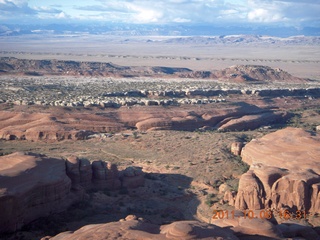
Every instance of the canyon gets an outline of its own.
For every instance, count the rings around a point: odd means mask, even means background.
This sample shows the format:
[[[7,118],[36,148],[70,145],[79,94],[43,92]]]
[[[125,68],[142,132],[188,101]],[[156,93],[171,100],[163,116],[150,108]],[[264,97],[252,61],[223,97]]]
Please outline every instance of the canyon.
[[[15,48],[0,51],[0,212],[0,239],[112,239],[320,239],[320,171],[319,167],[320,141],[319,135],[320,117],[320,88],[318,62],[317,38],[310,38],[305,46],[299,36],[285,41],[259,37],[242,39],[243,49],[238,46],[239,38],[235,36],[216,38],[174,38],[163,40],[140,41],[132,39],[119,42],[114,41],[104,48],[94,49],[92,54],[85,53],[85,48],[75,54],[70,43],[52,42],[52,48],[45,50],[24,49],[21,39],[15,39]],[[112,56],[112,46],[122,47]],[[143,45],[141,52],[134,54],[135,47]],[[259,41],[269,42],[267,46],[258,46]],[[158,46],[164,51],[152,55]]]

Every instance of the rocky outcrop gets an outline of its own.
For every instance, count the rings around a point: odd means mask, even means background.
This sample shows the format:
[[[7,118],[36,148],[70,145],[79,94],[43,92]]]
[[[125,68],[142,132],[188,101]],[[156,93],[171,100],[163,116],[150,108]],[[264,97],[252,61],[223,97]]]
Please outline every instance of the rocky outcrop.
[[[116,165],[100,161],[95,161],[91,164],[88,160],[69,157],[66,161],[62,159],[49,158],[45,156],[31,153],[27,154],[21,153],[14,153],[6,156],[0,157],[0,209],[1,213],[0,224],[0,232],[10,232],[19,229],[26,224],[36,219],[47,215],[65,210],[73,203],[80,200],[84,197],[85,190],[90,189],[106,189],[111,190],[120,189],[122,186],[128,188],[135,188],[144,185],[144,176],[142,171],[135,168],[129,168],[119,173]],[[119,177],[124,175],[124,179]]]
[[[266,66],[256,65],[236,65],[230,67],[223,70],[217,71],[213,73],[217,78],[234,82],[240,82],[273,81],[280,81],[299,82],[306,80],[301,78],[295,77],[288,73],[278,68],[274,69],[270,67]]]
[[[227,218],[216,219],[212,219],[211,223],[217,226],[224,228],[229,228],[233,231],[235,235],[241,239],[278,239],[282,239],[283,236],[281,231],[277,227],[277,225],[275,225],[269,221],[265,219],[257,217],[253,218],[244,217],[243,211],[234,211],[233,217]]]
[[[1,214],[0,223],[0,232],[13,231],[19,229],[24,225],[40,217],[64,210],[75,201],[76,197],[71,191],[71,180],[67,176],[65,172],[65,162],[61,159],[49,158],[35,154],[14,153],[0,158],[0,210]]]
[[[126,239],[130,240],[147,239],[153,240],[174,239],[180,239],[191,240],[199,239],[216,240],[221,239],[236,240],[238,239],[231,230],[221,228],[217,226],[198,222],[199,221],[181,221],[172,223],[168,225],[159,226],[157,225],[148,223],[133,216],[129,216],[125,219],[123,219],[118,222],[103,224],[87,225],[74,232],[69,232],[61,233],[54,237],[50,237],[42,238],[42,240],[60,240],[87,239],[97,240],[100,239]]]
[[[47,141],[80,140],[87,139],[91,135],[98,133],[118,132],[130,128],[136,128],[140,131],[155,130],[172,130],[193,131],[200,129],[239,130],[254,129],[267,124],[278,123],[285,121],[289,116],[284,112],[262,108],[241,102],[236,104],[225,104],[222,108],[206,105],[200,108],[196,107],[181,107],[173,106],[169,108],[160,108],[153,106],[147,106],[136,108],[107,109],[96,111],[94,114],[92,109],[83,109],[80,114],[79,111],[65,110],[61,108],[55,108],[51,110],[43,110],[41,107],[27,108],[24,113],[12,111],[0,111],[0,139],[13,140]],[[36,114],[32,111],[38,111]]]
[[[47,141],[78,140],[87,139],[89,135],[91,135],[96,132],[104,132],[119,131],[123,129],[123,125],[116,122],[105,116],[101,116],[88,114],[72,114],[57,110],[52,113],[22,113],[5,111],[1,111],[0,118],[0,139],[12,140]]]
[[[232,131],[239,130],[252,130],[264,125],[265,123],[270,124],[271,124],[284,121],[284,119],[288,119],[288,115],[286,113],[280,112],[267,112],[263,113],[254,115],[246,115],[238,118],[232,119],[225,123],[221,126],[220,125],[219,130],[228,130]]]
[[[144,181],[144,175],[141,169],[136,167],[129,167],[122,171],[122,173],[120,179],[121,179],[122,187],[129,188],[135,188],[139,186],[143,185]]]
[[[278,68],[274,69],[268,66],[254,65],[240,65],[234,66],[218,71],[193,71],[187,68],[179,68],[158,66],[152,67],[138,67],[122,66],[111,63],[96,62],[51,60],[35,60],[19,59],[11,57],[0,58],[0,72],[3,74],[23,74],[29,76],[56,75],[80,76],[113,77],[168,77],[195,78],[203,78],[220,79],[235,82],[276,81],[293,82],[293,81],[300,82],[307,80],[295,77],[284,71]]]
[[[94,161],[93,163],[92,161],[93,177],[93,182],[95,187],[100,188],[104,188],[112,190],[115,189],[119,189],[122,185],[119,177],[119,173],[116,165],[109,162],[99,161]],[[144,185],[144,181],[140,181],[138,184],[136,181],[132,181],[134,182],[130,185],[130,183],[125,187],[134,188]],[[141,170],[141,175],[143,176],[143,174]]]
[[[241,154],[243,161],[250,165],[250,170],[241,176],[239,186],[238,192],[235,203],[235,207],[239,209],[262,209],[266,208],[281,209],[287,209],[293,212],[300,210],[312,213],[320,213],[319,202],[320,168],[320,140],[319,136],[315,136],[301,129],[293,128],[287,128],[267,135],[259,139],[254,139],[244,147]]]
[[[256,176],[252,170],[249,170],[248,172],[242,175],[239,183],[239,187],[236,200],[235,205],[237,209],[262,209],[264,206],[262,202],[265,196],[264,190],[262,184],[258,178]]]
[[[93,178],[92,176],[93,174],[93,169],[94,169],[90,162],[86,159],[80,159],[74,156],[72,156],[66,159],[66,173],[72,181],[72,185],[75,189],[79,186],[86,188],[91,187],[91,182]]]
[[[173,114],[170,111],[170,115],[162,115],[162,117],[150,117],[144,120],[136,122],[136,126],[139,131],[153,130],[182,130],[193,131],[197,129],[204,128],[218,129],[222,131],[229,130],[233,131],[238,130],[256,129],[258,127],[277,122],[277,123],[282,122],[288,119],[289,115],[284,112],[275,112],[259,108],[253,105],[240,103],[236,106],[229,106],[224,109],[213,109],[203,112],[199,112],[199,110],[190,112],[186,112],[178,111]]]
[[[244,147],[244,143],[242,142],[233,142],[231,145],[231,151],[233,154],[238,156],[241,155],[242,148]]]

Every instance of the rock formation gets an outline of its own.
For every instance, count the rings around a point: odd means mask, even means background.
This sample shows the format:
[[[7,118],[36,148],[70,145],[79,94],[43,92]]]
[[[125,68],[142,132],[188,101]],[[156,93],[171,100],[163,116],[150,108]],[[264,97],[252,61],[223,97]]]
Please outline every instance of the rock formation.
[[[36,141],[40,140],[44,141],[79,140],[87,139],[90,135],[97,133],[118,132],[128,128],[136,128],[140,131],[153,130],[189,130],[193,131],[202,128],[225,130],[239,130],[252,129],[269,124],[283,122],[290,116],[283,111],[274,111],[245,103],[241,102],[236,104],[225,104],[223,108],[218,108],[206,105],[201,108],[180,107],[160,108],[151,106],[147,106],[131,109],[125,108],[100,110],[95,113],[89,110],[84,110],[80,113],[77,111],[66,111],[60,108],[56,108],[52,111],[44,110],[38,107],[27,109],[23,113],[12,111],[0,111],[0,139],[13,140],[25,140]],[[32,110],[39,111],[36,115]]]
[[[249,83],[247,82],[266,81],[288,81],[293,82],[306,81],[303,79],[295,77],[288,73],[278,68],[274,69],[270,67],[266,66],[256,65],[235,65],[237,66],[232,66],[223,70],[217,71],[213,73],[217,78],[234,82],[244,82]]]
[[[229,218],[215,219],[210,223],[223,228],[230,228],[234,233],[238,237],[242,239],[262,239],[266,238],[273,239],[280,239],[283,237],[282,232],[278,229],[276,225],[265,219],[257,217],[249,219],[248,217],[244,218],[243,212],[239,211],[235,211],[233,217]]]
[[[0,223],[0,232],[13,231],[20,229],[24,225],[40,217],[49,215],[51,213],[65,210],[69,205],[75,201],[76,197],[71,191],[71,180],[67,176],[65,172],[65,162],[61,159],[48,158],[37,154],[32,154],[14,153],[0,158],[0,210],[1,214]]]
[[[81,76],[128,77],[151,77],[166,77],[197,78],[204,78],[219,79],[237,82],[268,81],[306,81],[306,79],[295,77],[280,69],[274,69],[268,66],[254,65],[242,65],[232,66],[228,68],[214,72],[208,71],[193,71],[187,68],[161,67],[162,66],[150,67],[138,67],[120,66],[112,63],[75,61],[49,60],[35,60],[19,59],[11,57],[0,58],[0,72],[3,74],[22,74],[32,76],[55,75]]]
[[[102,132],[119,131],[124,128],[122,125],[108,118],[109,117],[87,114],[72,114],[64,112],[48,113],[21,113],[5,111],[2,111],[0,115],[0,139],[13,140],[25,140],[36,141],[40,140],[51,141],[58,141],[70,139],[77,140],[82,140],[87,138],[87,137],[95,132]]]
[[[243,142],[233,142],[231,145],[231,151],[233,154],[238,156],[241,155],[241,152],[244,145]]]
[[[94,240],[103,239],[126,239],[130,240],[147,239],[153,240],[174,239],[197,240],[195,239],[217,240],[219,239],[234,240],[238,239],[231,230],[218,227],[218,226],[201,223],[197,221],[185,221],[175,222],[168,225],[159,226],[145,222],[144,221],[133,216],[128,216],[127,218],[119,221],[120,222],[115,222],[103,224],[87,225],[74,232],[69,232],[61,233],[54,237],[46,237],[41,240],[62,240],[85,239],[90,239]]]
[[[243,161],[250,165],[250,170],[240,178],[239,188],[235,203],[235,207],[239,209],[262,209],[266,208],[281,209],[287,209],[293,213],[298,210],[314,213],[320,213],[319,193],[320,177],[320,140],[319,136],[315,136],[301,129],[293,128],[290,127],[267,135],[259,139],[254,139],[244,147],[241,154]]]
[[[122,172],[122,176],[120,177],[122,185],[122,187],[131,188],[135,188],[139,186],[143,185],[144,181],[144,175],[141,169],[140,168],[132,167],[128,167]]]
[[[31,153],[25,154],[20,152],[0,157],[0,210],[1,214],[0,223],[0,232],[10,232],[19,229],[26,224],[38,218],[64,210],[73,203],[82,199],[86,189],[106,189],[111,190],[120,189],[122,186],[128,188],[135,188],[144,185],[144,179],[142,171],[135,168],[127,168],[123,173],[118,171],[117,166],[112,164],[101,161],[95,161],[91,164],[88,160],[69,157],[66,161],[62,159],[49,158],[41,155]],[[120,178],[121,174],[124,178]],[[132,176],[127,173],[132,173]]]

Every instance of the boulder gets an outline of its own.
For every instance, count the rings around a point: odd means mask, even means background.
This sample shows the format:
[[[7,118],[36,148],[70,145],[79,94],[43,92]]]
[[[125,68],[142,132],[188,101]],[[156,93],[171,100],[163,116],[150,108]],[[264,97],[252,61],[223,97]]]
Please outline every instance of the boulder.
[[[228,202],[230,204],[228,205],[234,206],[235,204],[235,200],[237,195],[235,191],[231,191],[229,190],[225,192],[224,195],[223,200],[224,202]]]
[[[244,145],[243,142],[233,142],[231,145],[231,151],[233,154],[238,156],[241,155],[241,152]]]
[[[235,202],[235,208],[238,209],[244,210],[245,209],[261,209],[264,207],[265,195],[264,189],[262,184],[258,178],[256,176],[252,170],[249,170],[249,171],[241,176],[239,183],[239,187],[237,195]]]
[[[121,179],[121,183],[122,187],[129,188],[136,188],[144,185],[144,175],[141,169],[140,168],[132,167],[127,167],[122,173]]]

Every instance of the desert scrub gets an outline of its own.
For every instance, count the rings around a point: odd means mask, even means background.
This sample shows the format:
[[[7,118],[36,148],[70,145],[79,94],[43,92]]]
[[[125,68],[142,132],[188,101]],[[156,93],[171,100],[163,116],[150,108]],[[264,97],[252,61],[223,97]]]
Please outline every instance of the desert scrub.
[[[139,138],[138,133],[139,132],[134,131],[132,134],[134,139],[138,139]]]
[[[302,124],[301,121],[301,114],[299,114],[295,113],[293,117],[289,120],[289,125],[291,125],[293,127],[300,128]]]
[[[241,174],[247,172],[249,170],[250,166],[244,162],[242,160],[240,156],[237,156],[231,153],[231,150],[229,146],[225,145],[221,147],[221,152],[225,158],[234,163]]]
[[[207,194],[206,197],[205,204],[209,206],[210,208],[214,203],[218,202],[214,199],[212,199],[216,196],[215,195],[211,193],[212,194]]]
[[[231,179],[226,180],[226,184],[229,186],[231,191],[233,191],[237,192],[239,187],[239,179],[233,178]]]
[[[243,133],[241,134],[236,136],[237,141],[242,142],[250,142],[253,138],[253,136],[251,135],[245,134],[247,133]]]

